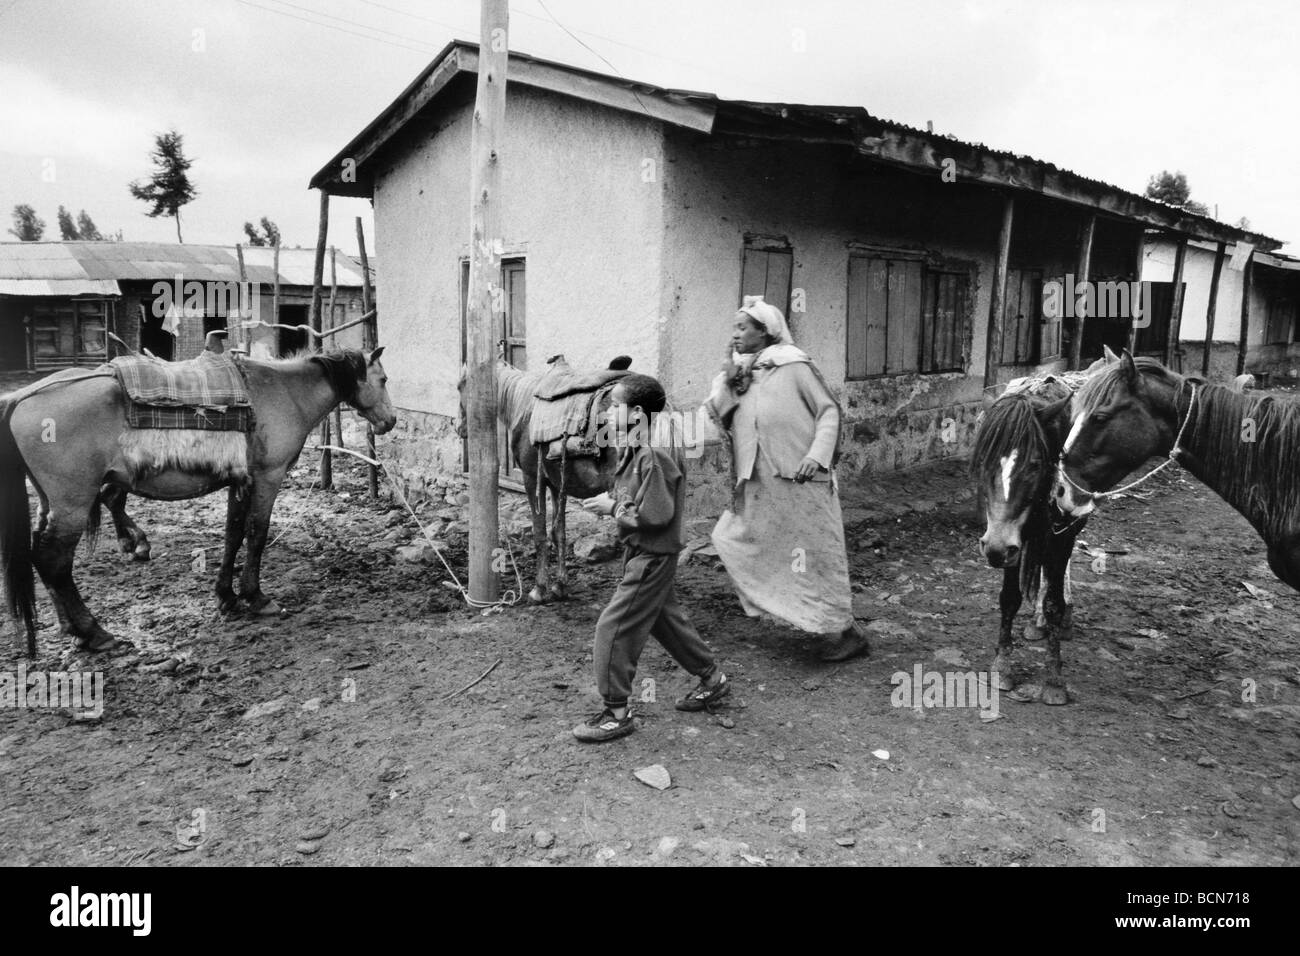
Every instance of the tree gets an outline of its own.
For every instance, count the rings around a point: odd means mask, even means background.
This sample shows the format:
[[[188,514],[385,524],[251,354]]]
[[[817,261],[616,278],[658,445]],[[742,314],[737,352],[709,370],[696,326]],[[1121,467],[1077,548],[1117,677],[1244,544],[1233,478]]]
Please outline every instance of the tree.
[[[1208,215],[1208,209],[1205,205],[1190,199],[1190,188],[1186,176],[1181,170],[1173,173],[1163,169],[1159,174],[1151,177],[1146,188],[1145,195],[1149,198],[1155,199],[1198,215]]]
[[[197,197],[197,190],[187,175],[193,162],[185,157],[183,147],[183,137],[173,129],[155,136],[155,147],[150,156],[155,168],[148,181],[142,184],[138,181],[131,182],[128,187],[135,198],[152,204],[153,208],[147,213],[151,218],[165,215],[174,217],[176,221],[178,241],[182,242],[180,209]]]
[[[70,212],[63,205],[59,205],[57,213],[57,221],[62,240],[76,240],[80,238],[78,232],[77,227]]]
[[[281,237],[278,227],[271,221],[267,217],[263,216],[260,221],[266,240],[267,245],[274,246],[280,245]]]
[[[22,241],[39,241],[43,236],[46,225],[36,214],[34,209],[30,205],[24,204],[15,205],[12,214],[14,226],[8,232]]]
[[[86,240],[103,241],[105,238],[100,232],[95,224],[83,208],[79,213],[77,219],[77,227],[81,239]]]
[[[264,215],[260,220],[262,229],[261,233],[251,222],[246,221],[243,226],[244,231],[248,238],[249,244],[253,246],[275,246],[280,244],[280,233],[277,226]]]
[[[1244,231],[1249,231],[1251,228],[1251,222],[1248,217],[1243,216],[1235,223],[1235,227]]]

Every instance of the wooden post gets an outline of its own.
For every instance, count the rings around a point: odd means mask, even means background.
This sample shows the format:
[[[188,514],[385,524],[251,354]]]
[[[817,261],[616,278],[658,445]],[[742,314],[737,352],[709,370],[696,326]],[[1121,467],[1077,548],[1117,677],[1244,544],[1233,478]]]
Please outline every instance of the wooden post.
[[[357,238],[362,275],[362,303],[363,315],[371,312],[373,299],[371,291],[368,261],[362,219],[358,216],[355,220]],[[377,347],[377,316],[363,325],[363,349],[368,352]],[[378,496],[378,467],[368,463],[369,500],[376,500]],[[373,426],[367,423],[367,456],[372,460],[377,460]]]
[[[329,318],[329,329],[334,330],[339,323],[336,317],[337,281],[336,248],[331,245],[330,250],[330,265],[331,287],[328,310]],[[342,418],[341,405],[336,405],[334,411],[334,437],[339,448],[345,447],[342,436]],[[337,349],[337,332],[331,331],[330,338],[331,349]]]
[[[238,276],[237,313],[233,318],[233,328],[231,317],[227,316],[228,338],[228,344],[232,347],[241,348],[246,336],[251,339],[251,329],[245,329],[242,324],[242,308],[244,304],[243,297],[243,290],[247,281],[246,267],[241,244],[237,243],[236,248],[238,267]],[[244,350],[251,355],[251,346]],[[226,307],[229,309],[229,300]]]
[[[1137,238],[1133,276],[1133,281],[1139,283],[1139,299],[1142,309],[1142,317],[1149,325],[1152,314],[1152,303],[1149,296],[1145,295],[1147,291],[1146,287],[1141,285],[1145,259],[1145,241],[1146,230],[1140,224],[1137,231]],[[1136,341],[1138,329],[1131,314],[1129,322],[1127,349],[1131,354],[1136,355]],[[1136,311],[1131,307],[1130,312]]]
[[[1175,369],[1184,296],[1183,279],[1188,239],[1185,234],[1180,234],[1177,241],[1174,269],[1172,279],[1172,301],[1164,353],[1164,365],[1181,373],[1181,362],[1177,362],[1178,367]]]
[[[322,331],[322,320],[321,313],[324,260],[328,229],[329,207],[329,195],[325,190],[321,190],[320,215],[313,278],[313,287],[309,317],[309,324],[312,329],[318,332]],[[323,490],[332,489],[332,459],[329,451],[322,449],[319,470],[320,483]],[[321,422],[320,441],[321,446],[329,444],[329,423],[328,416]],[[317,349],[314,341],[311,349]],[[317,336],[308,336],[315,341]]]
[[[279,269],[280,261],[280,245],[277,240],[273,255],[273,289],[272,312],[272,324],[278,325],[280,321],[280,273]],[[277,337],[275,353],[279,353],[278,341],[279,329],[275,333]]]
[[[1225,241],[1218,241],[1209,293],[1209,299],[1207,307],[1206,328],[1201,373],[1202,378],[1208,379],[1214,327],[1216,318],[1218,292],[1220,283],[1221,274],[1226,252],[1226,245]]]
[[[1250,311],[1250,302],[1254,263],[1253,250],[1243,266],[1242,281],[1242,295],[1240,328],[1236,374],[1240,375],[1244,373],[1246,361]]]
[[[508,56],[508,0],[481,0],[480,41],[476,98],[471,138],[471,252],[468,303],[468,376],[466,385],[469,455],[469,588],[471,600],[488,603],[499,600],[499,578],[493,567],[493,552],[498,546],[498,459],[496,359],[497,317],[493,310],[493,286],[499,281],[501,245],[501,168],[498,150],[504,134]]]
[[[986,389],[996,384],[1002,341],[1006,289],[1014,210],[1014,198],[1008,194],[1004,199],[1003,212],[998,244],[998,251],[990,300],[990,309],[986,340],[986,365],[984,383]]]
[[[1090,212],[1082,224],[1075,278],[1076,286],[1089,282],[1091,252],[1095,233],[1096,215]],[[1083,339],[1086,316],[1079,314],[1075,318],[1068,368],[1073,371],[1081,368]]]

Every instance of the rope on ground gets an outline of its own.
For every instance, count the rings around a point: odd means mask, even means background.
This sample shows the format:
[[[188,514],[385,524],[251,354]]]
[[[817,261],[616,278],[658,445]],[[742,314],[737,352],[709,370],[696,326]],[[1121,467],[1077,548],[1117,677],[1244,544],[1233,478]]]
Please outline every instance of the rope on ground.
[[[482,610],[484,614],[499,613],[503,608],[518,605],[524,593],[522,578],[507,534],[502,536],[517,582],[516,588],[504,590],[500,599],[494,602],[479,601],[471,597],[467,589],[442,555],[442,550],[437,544],[410,504],[397,481],[384,462],[342,447],[330,445],[320,445],[317,450],[328,450],[348,454],[366,463],[381,468],[388,479],[397,499],[406,509],[419,528],[422,534],[444,567],[462,598],[469,607]]]

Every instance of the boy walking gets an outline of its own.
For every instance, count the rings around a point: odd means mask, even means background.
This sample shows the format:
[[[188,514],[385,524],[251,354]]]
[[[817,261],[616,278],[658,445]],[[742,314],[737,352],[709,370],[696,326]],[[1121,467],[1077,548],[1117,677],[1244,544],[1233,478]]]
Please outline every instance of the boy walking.
[[[677,710],[701,711],[730,692],[730,684],[718,668],[712,654],[680,606],[675,593],[675,574],[680,551],[685,545],[682,529],[685,495],[685,476],[682,456],[674,441],[670,447],[655,447],[650,441],[652,416],[664,411],[665,397],[662,385],[652,377],[634,374],[623,378],[611,393],[607,421],[635,421],[639,409],[642,427],[618,437],[619,458],[611,495],[587,500],[583,508],[596,513],[614,516],[624,548],[623,577],[596,626],[593,657],[596,684],[605,709],[573,729],[574,736],[582,742],[602,742],[625,736],[635,729],[628,703],[639,658],[651,635],[698,682],[693,691],[676,702]]]

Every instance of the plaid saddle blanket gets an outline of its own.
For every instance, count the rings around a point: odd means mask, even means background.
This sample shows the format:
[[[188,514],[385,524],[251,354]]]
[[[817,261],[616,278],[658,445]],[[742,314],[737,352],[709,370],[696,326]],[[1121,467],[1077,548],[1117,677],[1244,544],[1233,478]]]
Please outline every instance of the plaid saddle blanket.
[[[590,373],[576,373],[560,358],[536,385],[530,418],[530,441],[534,444],[553,445],[548,451],[548,458],[558,458],[561,449],[555,444],[565,439],[576,438],[568,447],[568,455],[594,454],[597,450],[594,444],[599,405],[595,400],[628,372],[621,370],[601,370]]]
[[[253,425],[253,411],[242,371],[231,357],[204,351],[197,359],[181,362],[166,362],[142,356],[125,356],[114,359],[104,367],[114,373],[127,397],[127,420],[130,427],[148,429],[177,429],[249,432]]]

